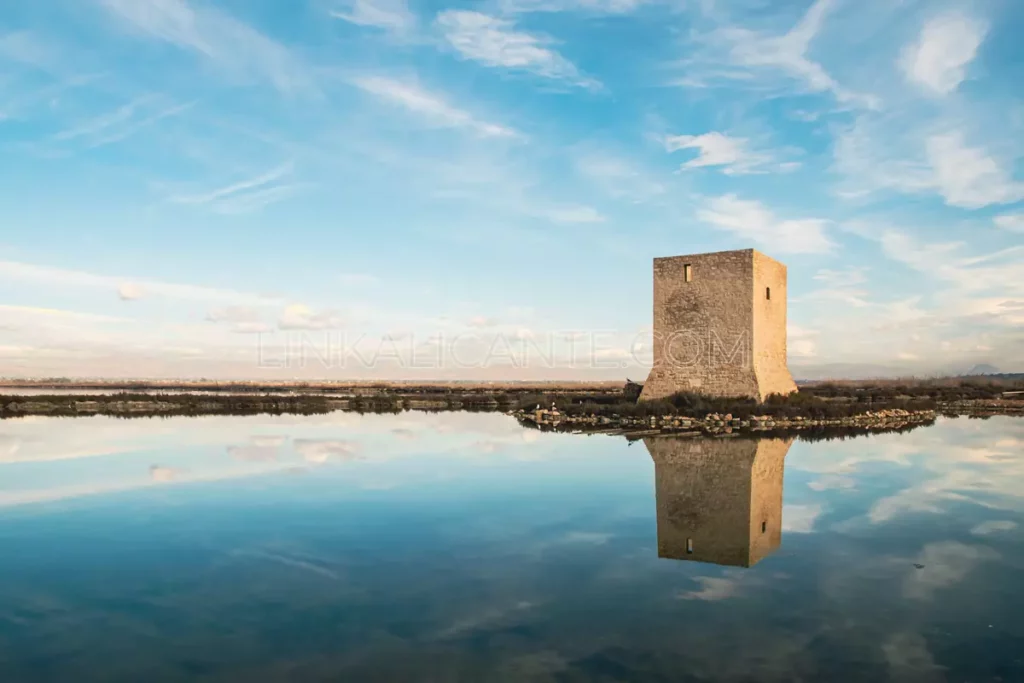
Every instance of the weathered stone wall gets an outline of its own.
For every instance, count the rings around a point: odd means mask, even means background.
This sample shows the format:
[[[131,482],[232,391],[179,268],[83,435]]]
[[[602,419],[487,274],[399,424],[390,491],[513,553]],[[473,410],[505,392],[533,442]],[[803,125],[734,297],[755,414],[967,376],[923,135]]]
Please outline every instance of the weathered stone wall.
[[[751,472],[750,533],[750,543],[749,566],[752,566],[777,549],[781,543],[783,498],[784,460],[794,440],[790,439],[762,439],[757,442],[757,451]]]
[[[758,396],[751,354],[752,326],[753,251],[747,250],[654,259],[653,353],[654,365],[642,392],[641,400],[661,398],[680,391],[691,391],[720,396]],[[691,268],[691,282],[686,282],[684,272],[687,263]]]
[[[798,389],[788,369],[787,360],[787,270],[785,265],[754,250],[753,255],[754,290],[753,309],[753,356],[754,368],[759,394],[759,400],[763,400],[772,394],[790,394]]]
[[[766,398],[770,393],[788,393],[796,389],[786,365],[786,267],[752,249],[654,259],[653,353],[654,365],[643,389],[641,400],[662,398],[681,391],[691,391],[713,396]],[[772,288],[771,302],[764,298],[768,286]],[[691,279],[686,282],[685,269],[689,264]]]
[[[664,436],[644,438],[644,442],[655,463],[658,557],[745,567],[752,566],[776,549],[781,542],[782,500],[784,459],[793,440],[709,439]]]

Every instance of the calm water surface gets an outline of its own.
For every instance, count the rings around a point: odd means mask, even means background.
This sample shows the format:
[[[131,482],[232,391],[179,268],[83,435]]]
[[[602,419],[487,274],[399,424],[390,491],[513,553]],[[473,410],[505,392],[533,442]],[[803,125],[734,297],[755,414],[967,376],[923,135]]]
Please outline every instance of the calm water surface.
[[[1024,681],[1024,419],[950,420],[909,433],[829,442],[655,439],[630,443],[619,437],[544,434],[524,430],[508,417],[491,414],[212,417],[151,420],[25,418],[0,422],[0,682],[49,681],[469,681]]]

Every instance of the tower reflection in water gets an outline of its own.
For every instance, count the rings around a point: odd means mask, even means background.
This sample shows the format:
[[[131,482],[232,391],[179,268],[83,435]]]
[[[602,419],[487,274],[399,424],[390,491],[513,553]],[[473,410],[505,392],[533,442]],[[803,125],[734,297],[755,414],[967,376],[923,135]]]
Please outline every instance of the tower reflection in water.
[[[781,541],[784,461],[793,439],[697,438],[658,436],[643,439],[655,465],[658,557],[741,567],[751,567],[777,549]]]

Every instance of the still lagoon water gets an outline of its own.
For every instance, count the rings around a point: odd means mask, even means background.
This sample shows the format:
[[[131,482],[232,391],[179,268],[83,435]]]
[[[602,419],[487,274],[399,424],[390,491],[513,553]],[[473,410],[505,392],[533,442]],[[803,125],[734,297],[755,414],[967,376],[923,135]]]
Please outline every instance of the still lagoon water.
[[[945,420],[911,432],[823,442],[656,438],[631,443],[620,437],[553,434],[525,430],[503,414],[464,414],[332,415],[148,419],[34,418],[0,421],[0,682],[121,681],[466,681],[1024,681],[1024,419]]]

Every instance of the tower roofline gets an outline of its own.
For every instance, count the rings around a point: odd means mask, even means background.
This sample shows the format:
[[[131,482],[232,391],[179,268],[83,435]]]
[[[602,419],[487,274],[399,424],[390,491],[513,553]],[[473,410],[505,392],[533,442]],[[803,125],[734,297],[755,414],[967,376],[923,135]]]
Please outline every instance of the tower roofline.
[[[711,252],[704,252],[662,257],[654,257],[653,262],[690,258],[736,254],[749,254],[753,258],[755,255],[761,258],[785,266],[781,262],[754,248],[746,248],[748,249],[730,250],[726,250]]]
[[[785,264],[762,252],[758,250],[754,249],[749,249],[753,254],[763,259],[770,261],[779,265],[783,268],[786,268]]]
[[[703,252],[687,254],[682,254],[674,256],[660,257],[655,257],[654,261],[665,260],[669,260],[688,257],[699,256],[706,256],[731,254],[754,253],[756,250],[749,248],[748,249],[734,250],[727,250],[712,252]]]

